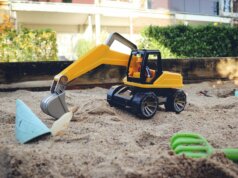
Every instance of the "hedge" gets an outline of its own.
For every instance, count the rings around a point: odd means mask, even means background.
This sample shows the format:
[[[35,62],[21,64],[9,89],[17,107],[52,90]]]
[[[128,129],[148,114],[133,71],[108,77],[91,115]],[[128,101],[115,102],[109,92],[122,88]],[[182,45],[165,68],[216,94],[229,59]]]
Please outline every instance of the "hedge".
[[[152,48],[161,50],[163,57],[225,57],[238,56],[238,27],[222,26],[214,26],[210,25],[204,26],[192,26],[178,25],[176,26],[161,27],[157,26],[150,26],[144,29],[142,33],[143,39],[141,43],[140,47],[147,48],[151,49]]]
[[[57,60],[57,51],[56,38],[56,34],[54,31],[47,29],[36,30],[24,29],[18,31],[11,29],[3,31],[0,35],[0,62],[10,62],[33,61],[50,61]]]

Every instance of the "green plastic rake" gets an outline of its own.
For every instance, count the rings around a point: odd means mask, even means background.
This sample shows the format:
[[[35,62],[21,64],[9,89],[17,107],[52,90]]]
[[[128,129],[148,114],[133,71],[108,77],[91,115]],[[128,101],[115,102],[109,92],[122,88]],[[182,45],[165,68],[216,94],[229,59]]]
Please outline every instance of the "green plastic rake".
[[[175,153],[179,155],[183,154],[187,156],[187,157],[196,158],[205,158],[211,155],[216,152],[223,152],[227,158],[233,161],[238,162],[238,148],[232,148],[218,149],[214,149],[207,141],[204,137],[198,134],[194,133],[175,133],[171,138],[170,142],[170,146],[172,150],[174,150]]]

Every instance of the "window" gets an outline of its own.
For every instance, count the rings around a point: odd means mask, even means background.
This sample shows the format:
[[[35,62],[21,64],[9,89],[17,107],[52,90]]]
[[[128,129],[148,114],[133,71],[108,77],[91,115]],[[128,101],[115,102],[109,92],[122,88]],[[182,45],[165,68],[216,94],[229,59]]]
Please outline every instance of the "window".
[[[231,0],[224,0],[224,4],[223,9],[224,12],[231,12]]]
[[[158,76],[162,74],[161,60],[159,51],[149,50],[142,50],[138,51],[134,50],[136,51],[132,51],[129,61],[129,65],[127,74],[128,80],[129,81],[141,83],[148,83],[150,84],[154,82]]]
[[[238,0],[233,0],[233,11],[234,13],[238,13]]]

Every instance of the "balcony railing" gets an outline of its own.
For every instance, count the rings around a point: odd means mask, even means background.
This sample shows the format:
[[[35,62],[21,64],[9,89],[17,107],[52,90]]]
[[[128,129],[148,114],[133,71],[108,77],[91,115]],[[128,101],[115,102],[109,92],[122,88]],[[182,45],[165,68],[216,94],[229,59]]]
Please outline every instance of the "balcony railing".
[[[230,17],[238,17],[238,0],[215,0],[211,1],[199,0],[160,0],[162,1],[156,0],[9,0],[12,2],[38,2],[61,3],[71,3],[95,5],[107,7],[121,8],[128,9],[134,9],[147,10],[145,9],[157,10],[159,9],[169,11],[175,13],[189,14],[198,15],[223,16]],[[5,0],[0,0],[0,2],[3,1]]]
[[[120,8],[135,9],[141,9],[145,8],[145,2],[140,0],[100,0],[99,3],[102,6],[115,7]]]
[[[87,4],[94,4],[102,6],[113,7],[121,8],[134,9],[143,9],[147,7],[147,0],[143,1],[139,0],[11,0],[11,2],[25,2],[23,3],[32,2],[41,2],[58,3],[70,3]]]
[[[46,2],[61,3],[73,3],[88,4],[94,4],[95,2],[95,0],[10,0],[13,2]]]

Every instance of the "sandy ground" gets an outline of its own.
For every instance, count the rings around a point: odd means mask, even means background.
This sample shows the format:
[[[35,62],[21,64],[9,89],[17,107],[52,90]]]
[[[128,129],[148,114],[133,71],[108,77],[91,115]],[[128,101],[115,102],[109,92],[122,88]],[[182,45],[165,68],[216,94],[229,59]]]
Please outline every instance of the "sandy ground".
[[[238,165],[224,158],[223,154],[216,154],[208,159],[196,159],[196,160],[174,155],[170,150],[169,145],[169,138],[176,132],[188,131],[200,133],[216,148],[238,147],[238,97],[232,96],[233,91],[236,87],[230,82],[226,82],[218,85],[214,82],[206,82],[204,83],[186,85],[184,89],[188,95],[188,103],[185,111],[179,114],[169,112],[165,112],[161,107],[154,118],[149,120],[142,120],[129,113],[109,106],[106,101],[106,89],[98,88],[83,90],[79,90],[67,91],[67,102],[70,107],[78,106],[79,110],[75,114],[74,118],[64,135],[55,137],[49,136],[28,144],[22,145],[16,141],[14,129],[15,121],[15,102],[17,98],[22,100],[46,123],[48,127],[51,127],[54,121],[40,110],[39,104],[41,99],[46,96],[49,92],[33,92],[21,90],[14,92],[4,92],[0,93],[0,177],[103,177],[187,177],[191,178],[200,177],[213,178],[238,177]]]

